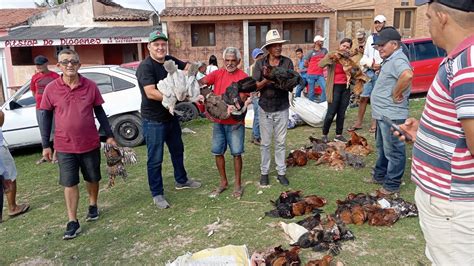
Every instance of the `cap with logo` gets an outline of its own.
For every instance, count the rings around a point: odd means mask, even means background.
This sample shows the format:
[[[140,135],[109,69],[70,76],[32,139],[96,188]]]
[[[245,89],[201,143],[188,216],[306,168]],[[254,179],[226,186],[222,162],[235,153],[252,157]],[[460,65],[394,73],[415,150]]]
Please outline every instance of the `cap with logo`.
[[[455,9],[467,12],[474,12],[474,4],[472,0],[415,0],[415,5],[419,6],[424,4],[429,3],[435,2],[446,6]]]
[[[279,30],[273,29],[269,31],[268,31],[266,35],[266,40],[265,44],[260,48],[263,49],[267,46],[273,44],[283,43],[287,42],[287,40],[283,40],[280,35],[278,31]]]
[[[168,39],[166,35],[160,31],[154,31],[149,34],[149,42],[153,42],[159,39],[161,39],[165,41],[168,41]]]
[[[379,32],[378,37],[374,42],[372,45],[383,45],[389,41],[396,40],[394,41],[399,41],[401,40],[401,36],[400,33],[394,28],[392,27],[388,27],[383,29]]]
[[[316,35],[313,40],[313,42],[323,41],[326,39],[320,35]]]
[[[386,17],[383,15],[378,15],[374,18],[374,22],[379,22],[381,23],[386,22]]]
[[[34,58],[34,64],[37,65],[42,65],[48,63],[49,61],[46,57],[42,55],[39,55]]]
[[[255,48],[254,50],[253,48],[252,54],[252,58],[255,59],[260,55],[263,55],[264,53],[264,51],[263,50],[259,48]]]

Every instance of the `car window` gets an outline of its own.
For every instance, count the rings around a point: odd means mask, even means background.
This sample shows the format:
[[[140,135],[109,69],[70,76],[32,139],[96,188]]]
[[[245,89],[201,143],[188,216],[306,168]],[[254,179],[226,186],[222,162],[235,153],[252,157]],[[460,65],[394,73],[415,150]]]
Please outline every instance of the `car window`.
[[[435,58],[439,57],[437,47],[430,41],[428,42],[419,42],[414,44],[415,48],[415,59],[418,60],[423,60]]]
[[[132,83],[122,79],[121,78],[113,77],[113,82],[114,90],[117,91],[133,88],[135,85]]]
[[[113,91],[112,79],[111,76],[105,74],[99,73],[81,73],[83,76],[94,81],[97,85],[102,95]]]

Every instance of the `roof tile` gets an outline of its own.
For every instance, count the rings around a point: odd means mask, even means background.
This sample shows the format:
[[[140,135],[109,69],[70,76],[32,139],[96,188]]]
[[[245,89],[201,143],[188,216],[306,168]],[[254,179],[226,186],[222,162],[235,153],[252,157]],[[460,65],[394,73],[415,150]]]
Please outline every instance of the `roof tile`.
[[[17,9],[0,9],[0,29],[6,29],[14,27],[19,25],[26,24],[29,18],[46,10],[43,8],[19,8]]]
[[[160,16],[164,17],[183,16],[211,16],[234,15],[255,15],[278,14],[311,13],[328,13],[335,12],[335,9],[330,8],[321,4],[295,4],[289,5],[266,5],[244,6],[221,6],[199,7],[172,7],[166,8],[161,12]]]

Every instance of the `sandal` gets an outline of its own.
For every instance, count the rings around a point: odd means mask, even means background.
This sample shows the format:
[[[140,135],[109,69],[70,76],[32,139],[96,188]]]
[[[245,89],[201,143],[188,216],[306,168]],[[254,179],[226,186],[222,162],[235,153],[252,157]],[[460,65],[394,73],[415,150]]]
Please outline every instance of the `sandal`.
[[[232,196],[237,199],[240,200],[243,194],[243,187],[241,187],[238,189],[233,191]]]
[[[36,160],[36,165],[37,165],[47,162],[47,159],[43,157],[42,158],[37,161]]]
[[[15,212],[9,213],[10,218],[11,217],[15,217],[25,213],[29,210],[30,206],[29,204],[21,204],[17,206],[17,210]]]
[[[357,127],[353,126],[349,128],[346,130],[350,132],[360,130],[364,128],[360,127]]]
[[[376,131],[376,127],[372,127],[369,129],[369,133],[375,133]]]
[[[214,189],[209,195],[210,198],[216,198],[218,196],[228,188],[226,187],[222,187],[218,186],[220,187]]]

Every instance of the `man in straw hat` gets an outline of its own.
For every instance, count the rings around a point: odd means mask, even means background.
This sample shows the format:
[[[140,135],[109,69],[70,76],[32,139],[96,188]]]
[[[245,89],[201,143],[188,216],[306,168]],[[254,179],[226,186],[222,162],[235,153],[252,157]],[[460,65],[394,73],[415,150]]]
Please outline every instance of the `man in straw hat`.
[[[267,50],[268,53],[262,59],[257,61],[254,68],[252,76],[257,82],[257,88],[260,92],[259,109],[259,113],[261,137],[261,172],[260,185],[265,186],[269,185],[270,156],[270,146],[272,142],[272,135],[275,139],[275,155],[276,169],[278,173],[277,179],[283,185],[287,186],[290,183],[286,177],[286,166],[285,162],[286,150],[286,139],[289,111],[288,91],[279,88],[278,85],[263,77],[264,68],[271,66],[294,70],[293,62],[287,57],[281,55],[282,51],[282,44],[288,41],[282,39],[278,31],[273,29],[266,33],[266,41],[262,48]]]

